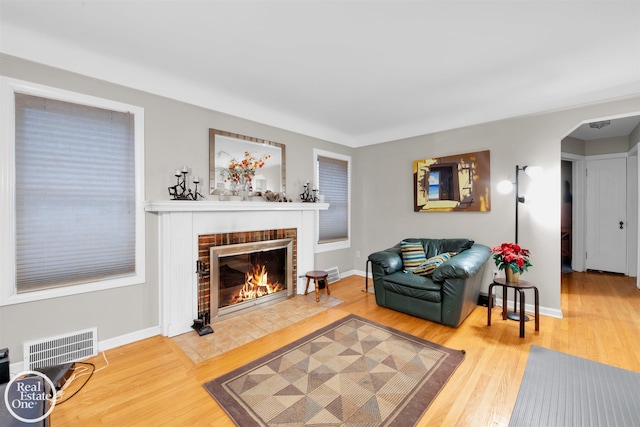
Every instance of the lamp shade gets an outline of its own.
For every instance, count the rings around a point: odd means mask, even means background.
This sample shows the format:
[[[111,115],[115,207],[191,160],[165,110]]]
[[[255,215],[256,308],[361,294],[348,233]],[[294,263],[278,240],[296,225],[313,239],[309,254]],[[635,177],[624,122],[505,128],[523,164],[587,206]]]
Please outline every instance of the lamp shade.
[[[529,177],[534,178],[538,177],[542,175],[544,171],[542,167],[538,166],[525,166],[524,171]]]
[[[507,180],[503,180],[498,183],[497,188],[498,192],[502,194],[509,194],[513,189],[513,183]]]

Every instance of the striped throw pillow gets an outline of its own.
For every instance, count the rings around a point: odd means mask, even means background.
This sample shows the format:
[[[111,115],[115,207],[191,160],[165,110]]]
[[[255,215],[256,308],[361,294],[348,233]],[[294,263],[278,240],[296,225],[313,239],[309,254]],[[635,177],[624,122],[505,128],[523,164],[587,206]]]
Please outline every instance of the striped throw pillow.
[[[414,274],[425,276],[431,275],[435,269],[451,258],[451,253],[443,253],[428,259],[423,263],[411,271]]]
[[[401,253],[403,264],[404,270],[411,271],[426,261],[426,256],[423,245],[419,243],[409,242],[401,242]]]

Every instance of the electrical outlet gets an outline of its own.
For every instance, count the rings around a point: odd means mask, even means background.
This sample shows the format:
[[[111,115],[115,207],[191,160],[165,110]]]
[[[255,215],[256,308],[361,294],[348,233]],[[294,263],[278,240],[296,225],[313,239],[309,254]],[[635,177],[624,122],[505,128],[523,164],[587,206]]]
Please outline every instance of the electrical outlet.
[[[361,255],[359,250],[356,250],[355,253],[356,258],[360,258]]]

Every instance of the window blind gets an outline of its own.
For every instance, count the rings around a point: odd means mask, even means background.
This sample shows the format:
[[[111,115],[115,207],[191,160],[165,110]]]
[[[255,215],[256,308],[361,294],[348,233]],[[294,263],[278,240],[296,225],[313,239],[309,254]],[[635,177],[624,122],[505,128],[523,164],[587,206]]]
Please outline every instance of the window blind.
[[[28,95],[15,93],[15,137],[16,275],[17,293],[90,282],[135,274],[135,167],[134,114],[120,112]]]
[[[318,181],[319,193],[325,196],[325,202],[330,204],[329,209],[319,211],[319,243],[326,243],[336,241],[346,240],[349,238],[348,231],[348,161],[322,156],[318,156]]]

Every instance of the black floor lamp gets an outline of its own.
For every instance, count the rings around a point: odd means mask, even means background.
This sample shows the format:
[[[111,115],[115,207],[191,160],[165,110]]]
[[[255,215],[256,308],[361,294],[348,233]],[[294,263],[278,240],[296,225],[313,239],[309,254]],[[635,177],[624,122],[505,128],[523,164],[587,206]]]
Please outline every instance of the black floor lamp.
[[[528,166],[520,167],[517,164],[515,167],[515,239],[514,243],[518,243],[519,218],[519,214],[518,212],[519,208],[519,204],[525,202],[525,196],[520,196],[519,189],[519,172],[521,171],[525,172]]]
[[[520,195],[519,188],[519,174],[521,170],[529,176],[534,177],[541,171],[541,167],[531,166],[522,166],[516,165],[515,168],[515,239],[514,243],[518,243],[519,229],[519,204],[525,202],[525,197]],[[499,191],[504,194],[508,194],[513,188],[513,183],[509,181],[502,181],[498,187]]]
[[[514,243],[518,244],[519,218],[519,204],[525,202],[525,197],[520,195],[519,188],[519,174],[521,170],[531,177],[534,177],[541,172],[541,167],[531,167],[527,166],[521,167],[517,164],[515,167],[515,239]],[[520,315],[517,311],[517,293],[514,289],[514,311],[511,312],[507,311],[507,317],[512,320],[519,320]],[[513,184],[509,181],[504,181],[499,184],[499,191],[506,194],[513,189]],[[524,315],[524,319],[529,320],[528,316]]]

